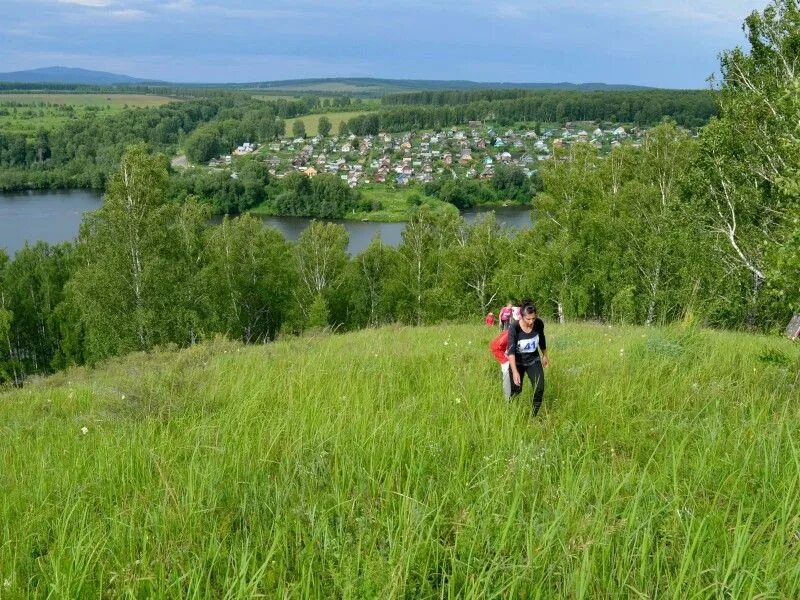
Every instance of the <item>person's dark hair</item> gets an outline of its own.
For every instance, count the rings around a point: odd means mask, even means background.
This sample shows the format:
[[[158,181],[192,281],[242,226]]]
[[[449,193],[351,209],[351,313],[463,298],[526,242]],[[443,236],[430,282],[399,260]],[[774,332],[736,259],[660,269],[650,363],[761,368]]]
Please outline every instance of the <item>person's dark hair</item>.
[[[526,298],[522,303],[520,314],[524,315],[533,314],[538,314],[538,310],[532,300]]]

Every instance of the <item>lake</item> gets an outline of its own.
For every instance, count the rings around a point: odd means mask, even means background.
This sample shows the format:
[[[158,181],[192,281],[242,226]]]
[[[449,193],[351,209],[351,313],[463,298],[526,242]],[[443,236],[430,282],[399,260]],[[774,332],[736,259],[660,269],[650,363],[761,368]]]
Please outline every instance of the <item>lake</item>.
[[[52,243],[75,240],[83,213],[98,208],[101,204],[101,194],[86,190],[65,191],[34,191],[19,193],[0,193],[0,246],[12,255],[27,242],[31,243],[40,240]],[[350,234],[348,251],[354,255],[366,248],[377,233],[383,242],[390,245],[399,245],[405,223],[381,223],[340,220]],[[289,240],[296,240],[309,223],[309,219],[300,217],[265,217],[261,220],[281,231]],[[501,208],[495,210],[499,222],[515,229],[530,227],[530,213],[528,209],[512,208]],[[483,211],[472,210],[462,213],[468,222],[474,221]]]

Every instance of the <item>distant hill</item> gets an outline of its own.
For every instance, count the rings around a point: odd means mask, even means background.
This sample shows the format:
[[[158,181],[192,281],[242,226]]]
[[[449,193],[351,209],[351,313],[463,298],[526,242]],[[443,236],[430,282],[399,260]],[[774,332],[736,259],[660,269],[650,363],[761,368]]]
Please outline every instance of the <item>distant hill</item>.
[[[83,69],[56,66],[22,71],[0,73],[0,83],[15,84],[26,87],[36,83],[45,86],[84,86],[167,85],[178,88],[208,88],[259,91],[270,93],[297,95],[313,94],[318,95],[348,94],[353,96],[378,97],[392,93],[431,91],[489,89],[569,90],[574,91],[630,91],[656,89],[641,86],[620,84],[557,82],[553,83],[519,82],[481,82],[465,80],[437,80],[358,78],[334,77],[235,83],[172,83],[136,78],[125,75]]]
[[[465,80],[430,80],[359,78],[315,78],[307,79],[286,80],[233,84],[226,84],[232,87],[287,92],[324,93],[347,93],[373,95],[382,95],[388,93],[419,91],[487,89],[538,89],[586,91],[625,90],[639,90],[654,89],[642,86],[620,84],[559,82],[555,83],[497,82],[480,82]]]
[[[153,81],[113,73],[76,68],[55,66],[22,71],[0,73],[0,82],[31,83],[54,83],[84,85],[103,85],[148,83]]]

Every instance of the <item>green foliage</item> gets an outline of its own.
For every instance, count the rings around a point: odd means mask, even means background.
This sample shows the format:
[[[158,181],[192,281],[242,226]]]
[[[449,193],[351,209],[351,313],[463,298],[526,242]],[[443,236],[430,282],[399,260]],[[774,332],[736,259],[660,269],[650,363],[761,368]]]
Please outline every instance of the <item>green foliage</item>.
[[[687,127],[704,125],[716,112],[713,93],[705,91],[654,90],[650,91],[608,91],[598,92],[507,90],[475,90],[471,91],[448,91],[390,95],[384,98],[381,110],[352,118],[348,122],[347,128],[356,135],[375,134],[381,131],[405,131],[415,129],[438,128],[490,119],[503,127],[520,121],[560,122],[573,121],[596,121],[633,122],[640,126],[656,124],[666,116]]]
[[[747,289],[746,319],[752,326],[758,321],[771,321],[777,325],[791,314],[791,305],[797,301],[796,268],[786,268],[784,247],[790,258],[796,251],[796,220],[800,204],[800,139],[797,128],[800,117],[800,98],[796,68],[800,55],[800,11],[795,0],[773,0],[762,12],[755,11],[746,19],[744,28],[750,47],[749,54],[740,47],[723,53],[721,63],[720,116],[703,130],[698,177],[705,184],[698,190],[697,199],[705,209],[707,225],[716,232],[720,257],[742,288]]]
[[[329,118],[323,115],[319,118],[318,127],[318,132],[320,136],[327,137],[330,133],[332,128],[332,124]]]
[[[397,271],[400,259],[398,250],[382,243],[377,235],[367,248],[347,264],[344,276],[344,295],[348,304],[345,309],[345,313],[337,315],[337,322],[343,322],[352,327],[376,326],[391,321],[393,317],[393,303],[395,299],[392,292],[393,276]]]
[[[215,214],[239,214],[263,203],[267,198],[267,187],[271,181],[266,167],[261,161],[244,159],[237,162],[235,172],[227,169],[209,171],[197,169],[189,169],[172,175],[169,180],[168,197],[176,203],[183,203],[193,198],[209,205]]]
[[[299,276],[299,286],[294,292],[303,314],[308,318],[311,305],[318,296],[331,297],[342,283],[342,278],[348,259],[346,251],[350,236],[342,225],[326,222],[312,221],[308,228],[301,233],[295,248],[295,255]]]
[[[291,309],[292,293],[296,286],[296,275],[289,245],[277,230],[264,227],[258,218],[245,216],[230,220],[226,215],[221,225],[207,229],[205,234],[203,267],[199,274],[207,305],[206,328],[248,343],[268,341],[274,339]]]
[[[305,137],[306,135],[305,123],[301,120],[297,119],[292,124],[292,135],[295,137]]]
[[[318,294],[308,308],[308,317],[306,321],[306,327],[311,330],[324,328],[328,326],[330,319],[327,303],[322,295]]]
[[[280,191],[274,200],[274,204],[279,214],[325,218],[340,218],[350,211],[355,209],[357,205],[356,193],[352,190],[338,176],[331,174],[321,174],[311,178],[299,172],[292,172],[281,180]]]
[[[491,183],[499,200],[512,200],[522,204],[529,204],[536,190],[537,192],[534,180],[530,179],[520,167],[516,166],[508,166],[500,164],[495,168],[494,175],[491,180]]]
[[[187,157],[192,161],[196,163],[205,163],[215,157],[219,156],[221,150],[220,146],[219,133],[216,127],[208,126],[197,128],[186,141],[184,145]]]
[[[71,259],[71,246],[67,244],[53,246],[40,242],[33,246],[26,245],[4,269],[0,269],[0,292],[3,296],[4,304],[13,308],[14,317],[6,334],[11,353],[18,358],[22,374],[48,371],[59,354],[60,340],[59,319],[56,313],[58,304],[63,300],[63,291],[72,270]],[[5,336],[0,336],[0,345],[6,341]]]
[[[82,228],[79,244],[80,264],[69,283],[71,300],[80,314],[80,322],[85,330],[86,359],[92,361],[134,350],[144,350],[169,341],[189,342],[197,336],[197,315],[193,291],[198,283],[193,267],[198,260],[200,234],[208,217],[207,213],[191,202],[182,206],[165,203],[167,183],[167,162],[164,156],[150,156],[144,146],[138,144],[127,152],[118,171],[112,178],[102,207],[87,217]]]

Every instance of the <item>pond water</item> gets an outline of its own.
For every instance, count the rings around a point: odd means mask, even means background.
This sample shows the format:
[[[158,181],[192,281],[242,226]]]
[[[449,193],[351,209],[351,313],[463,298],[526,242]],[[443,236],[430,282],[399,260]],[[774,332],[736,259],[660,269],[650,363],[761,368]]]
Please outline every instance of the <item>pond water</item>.
[[[41,240],[51,243],[74,240],[77,235],[83,213],[98,208],[101,204],[101,194],[86,190],[65,191],[35,191],[19,193],[0,193],[0,246],[12,255],[27,242],[32,243]],[[349,251],[353,256],[365,249],[377,233],[385,244],[396,245],[400,243],[405,223],[379,223],[341,220],[336,222],[343,224],[350,234]],[[265,217],[261,220],[281,231],[289,240],[296,240],[309,223],[310,219],[299,217]],[[499,222],[515,229],[521,229],[530,226],[530,210],[517,208],[501,208],[495,210]],[[472,223],[483,211],[472,210],[462,213],[467,221]]]

